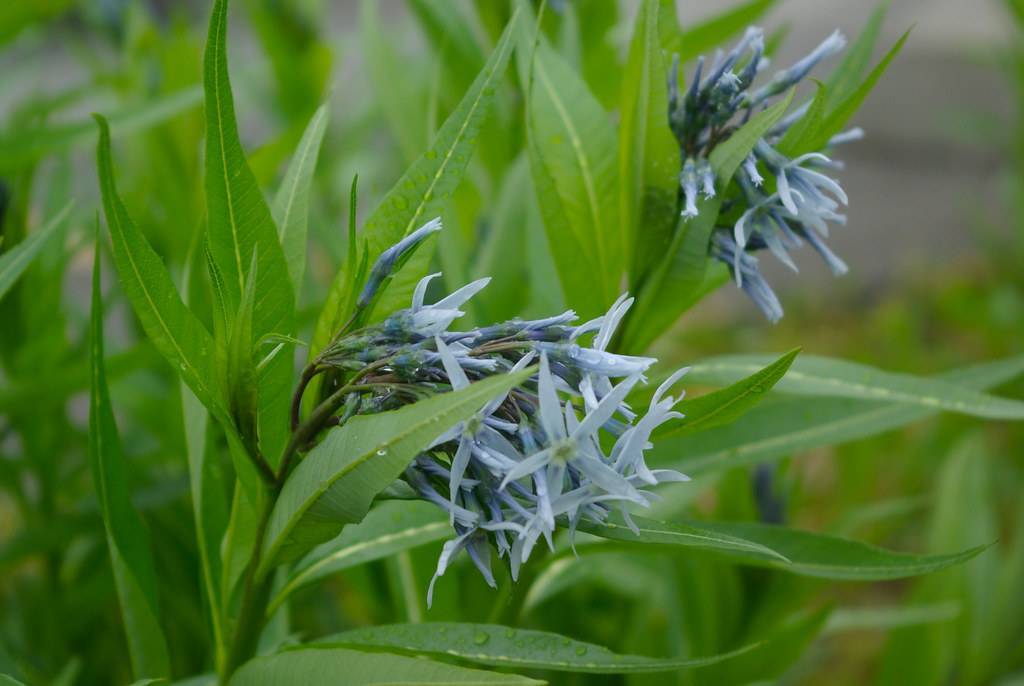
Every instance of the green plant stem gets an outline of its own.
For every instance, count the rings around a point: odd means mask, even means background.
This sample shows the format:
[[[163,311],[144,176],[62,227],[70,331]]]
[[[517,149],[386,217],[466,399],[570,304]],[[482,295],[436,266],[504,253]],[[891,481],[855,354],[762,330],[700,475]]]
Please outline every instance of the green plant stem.
[[[327,422],[344,402],[348,394],[355,391],[371,389],[373,385],[360,384],[354,383],[367,374],[385,364],[389,360],[385,359],[369,365],[358,373],[349,383],[343,386],[329,396],[314,409],[309,418],[294,430],[290,439],[284,450],[278,471],[276,475],[276,485],[278,489],[282,486],[288,475],[293,460],[298,451],[318,434],[325,427]],[[301,403],[301,396],[298,402]]]
[[[397,570],[408,622],[415,624],[421,623],[423,619],[419,594],[411,557],[409,551],[403,551],[397,555]]]
[[[276,486],[267,490],[260,513],[252,552],[244,575],[242,596],[234,633],[221,679],[221,683],[226,683],[235,670],[255,655],[261,631],[265,623],[266,609],[270,594],[273,577],[269,575],[260,576],[258,572],[266,529],[280,490]]]

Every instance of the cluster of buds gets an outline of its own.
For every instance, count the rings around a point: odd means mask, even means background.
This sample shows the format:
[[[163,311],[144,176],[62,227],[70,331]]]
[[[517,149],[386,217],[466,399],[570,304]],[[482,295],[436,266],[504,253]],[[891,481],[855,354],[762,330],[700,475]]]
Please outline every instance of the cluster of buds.
[[[825,149],[789,158],[776,148],[787,131],[808,113],[809,102],[788,115],[759,140],[736,174],[736,191],[723,199],[721,216],[734,222],[716,225],[710,246],[711,256],[727,265],[738,284],[772,322],[777,321],[783,314],[780,303],[758,269],[753,252],[766,248],[795,272],[796,266],[788,252],[809,242],[836,275],[847,272],[847,266],[825,245],[829,224],[845,224],[845,216],[838,211],[849,200],[837,181],[826,174],[843,166],[824,153],[837,145],[861,138],[864,132],[857,128],[832,137]],[[677,58],[669,76],[669,123],[681,149],[682,168],[680,182],[684,218],[698,217],[698,196],[712,197],[716,194],[714,173],[709,162],[711,152],[759,110],[803,80],[820,61],[838,53],[845,45],[845,38],[836,31],[803,59],[774,75],[765,85],[752,90],[755,79],[767,66],[763,30],[751,27],[731,52],[718,54],[705,74],[705,58],[699,58],[693,79],[685,93],[680,93]]]
[[[491,566],[491,549],[507,560],[514,580],[540,539],[553,548],[556,528],[565,526],[571,538],[581,520],[600,522],[617,509],[632,528],[627,507],[649,505],[655,496],[648,489],[662,482],[686,480],[686,476],[670,470],[649,469],[643,458],[653,432],[661,423],[683,416],[673,409],[679,399],[667,395],[686,370],[680,370],[657,389],[646,413],[639,416],[625,400],[656,359],[615,354],[606,348],[633,301],[623,294],[605,315],[578,325],[574,311],[539,320],[515,319],[466,331],[449,330],[466,304],[490,279],[477,280],[432,304],[426,304],[426,292],[435,274],[422,279],[415,290],[410,308],[393,313],[381,322],[339,336],[318,358],[318,363],[360,380],[345,400],[336,421],[343,422],[354,415],[385,411],[430,395],[457,390],[488,376],[517,372],[536,364],[539,371],[523,384],[489,402],[476,415],[442,435],[410,464],[402,479],[416,495],[447,510],[455,536],[444,545],[427,597],[454,557],[464,549],[490,586],[496,585]],[[392,264],[440,225],[433,221],[380,258]],[[383,273],[392,268],[377,261]]]

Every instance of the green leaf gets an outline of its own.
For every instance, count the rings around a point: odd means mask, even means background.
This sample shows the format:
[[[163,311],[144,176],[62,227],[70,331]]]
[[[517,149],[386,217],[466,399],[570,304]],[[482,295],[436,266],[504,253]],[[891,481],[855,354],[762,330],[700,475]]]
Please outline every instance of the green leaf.
[[[702,667],[724,661],[750,651],[754,644],[725,654],[695,658],[660,658],[617,654],[602,646],[575,640],[554,633],[487,624],[444,622],[432,622],[421,624],[398,624],[353,630],[316,640],[315,646],[359,647],[376,648],[442,657],[449,656],[480,664],[513,669],[538,669],[579,673],[605,674],[654,673]]]
[[[98,150],[98,172],[105,214],[112,243],[114,261],[120,276],[121,285],[146,333],[157,349],[178,373],[196,396],[226,428],[231,426],[224,402],[222,389],[217,388],[213,354],[213,340],[202,324],[182,301],[162,260],[132,221],[118,195],[112,170],[109,129],[104,118],[96,116],[100,131]]]
[[[799,353],[800,349],[794,349],[774,362],[748,377],[725,388],[691,399],[684,399],[676,408],[685,415],[682,420],[669,426],[660,437],[684,435],[732,423],[761,401],[766,393],[774,387],[784,376]]]
[[[294,559],[314,546],[335,537],[346,524],[362,521],[374,497],[398,478],[411,460],[441,434],[471,416],[492,398],[520,384],[536,371],[528,369],[518,373],[495,376],[472,384],[466,388],[432,397],[394,411],[354,417],[341,427],[331,430],[290,475],[277,501],[269,521],[262,558],[263,568]]]
[[[254,444],[257,435],[258,409],[258,395],[256,366],[253,349],[253,323],[256,300],[255,287],[258,280],[258,260],[257,251],[253,251],[244,291],[227,339],[226,374],[229,406],[233,419],[243,440],[250,440],[252,444],[246,446],[251,454],[256,454],[258,447]]]
[[[630,600],[650,599],[653,590],[672,582],[664,578],[663,569],[656,565],[651,565],[651,556],[635,554],[636,550],[631,548],[625,551],[610,549],[605,552],[592,552],[584,556],[566,555],[548,558],[549,564],[539,563],[540,568],[532,580],[524,596],[520,616],[526,616],[536,608],[561,594],[583,586],[600,589]]]
[[[982,545],[952,554],[922,555],[894,552],[843,538],[784,527],[750,522],[660,522],[633,515],[633,519],[639,530],[638,536],[620,518],[612,517],[606,523],[580,522],[579,530],[620,543],[696,548],[722,554],[749,564],[772,567],[799,575],[838,580],[871,581],[894,579],[925,574],[962,563],[974,557],[989,546]]]
[[[294,289],[272,216],[245,157],[239,138],[228,71],[226,44],[228,0],[216,0],[211,15],[204,61],[204,82],[206,129],[206,158],[205,181],[207,209],[207,242],[212,261],[218,271],[228,319],[232,320],[240,304],[253,255],[257,253],[254,314],[252,326],[253,340],[259,341],[268,334],[291,334],[293,325]],[[279,353],[259,374],[259,436],[263,453],[275,460],[287,440],[287,421],[292,371],[292,355]]]
[[[24,271],[39,254],[51,238],[58,234],[58,230],[64,223],[71,211],[73,201],[69,201],[62,210],[42,227],[33,231],[21,242],[0,255],[0,299],[12,287]]]
[[[127,472],[127,462],[122,450],[110,400],[103,365],[103,318],[100,282],[100,250],[96,248],[93,272],[90,354],[92,369],[89,422],[89,458],[106,533],[112,568],[127,638],[133,673],[139,678],[159,676],[171,673],[166,642],[161,628],[157,581],[148,533],[139,514],[132,504]]]
[[[286,172],[281,186],[274,199],[272,213],[278,228],[291,282],[294,287],[297,297],[302,285],[307,253],[307,232],[310,192],[319,152],[329,119],[329,105],[323,104],[316,111],[310,121]]]
[[[584,319],[603,312],[619,293],[621,277],[625,266],[616,183],[617,143],[614,129],[604,110],[579,76],[550,46],[543,42],[537,47],[532,67],[532,86],[528,100],[528,146],[534,183],[543,217],[549,244],[566,298]]]
[[[491,277],[492,281],[487,288],[474,297],[473,302],[480,313],[479,321],[502,321],[522,314],[529,300],[532,288],[524,288],[524,282],[528,282],[531,268],[535,266],[528,261],[529,224],[536,214],[527,157],[523,154],[519,156],[507,169],[489,218],[489,231],[481,240],[478,254],[473,264],[473,279]]]
[[[821,125],[817,136],[808,147],[812,149],[820,149],[826,146],[830,138],[841,131],[848,121],[860,107],[877,83],[889,65],[903,47],[910,34],[908,29],[858,87],[830,111]]]
[[[6,674],[0,674],[0,686],[26,686],[24,683]]]
[[[362,235],[366,246],[364,258],[371,264],[383,251],[420,226],[441,213],[451,195],[463,179],[478,136],[512,52],[518,13],[513,15],[502,36],[481,72],[436,135],[430,149],[414,162],[387,194],[365,223]],[[360,288],[347,266],[342,267],[331,286],[323,309],[318,319],[311,348],[313,355],[321,350],[350,312],[342,311],[346,292]],[[425,273],[432,251],[422,246],[398,273],[378,300],[375,312],[389,314],[396,309],[407,307],[415,284]]]
[[[25,166],[52,153],[79,145],[90,141],[94,131],[93,121],[86,120],[77,122],[16,131],[0,138],[0,172],[6,172]],[[203,94],[197,85],[115,111],[108,118],[112,129],[119,135],[141,131],[162,123],[199,105]]]
[[[826,100],[826,110],[831,111],[856,90],[869,63],[886,14],[888,2],[882,2],[877,6],[856,40],[847,50],[842,60],[826,80],[826,89],[828,93]]]
[[[675,219],[680,159],[677,145],[668,124],[667,66],[661,51],[662,16],[670,16],[671,4],[668,0],[644,0],[639,11],[622,82],[619,136],[619,179],[622,234],[632,255],[631,273],[635,278],[642,274],[661,257],[671,242]]]
[[[942,380],[885,371],[865,365],[825,357],[808,355],[800,357],[775,388],[780,392],[788,394],[848,398],[910,404],[985,418],[1013,420],[1024,419],[1024,402],[992,396]],[[759,371],[771,358],[759,355],[738,355],[711,358],[694,364],[687,378],[692,383],[718,384],[731,382],[745,375]]]
[[[623,341],[626,352],[638,352],[643,350],[677,320],[684,311],[691,306],[704,291],[709,261],[708,246],[721,206],[724,190],[711,199],[701,197],[698,202],[698,217],[690,219],[679,218],[672,242],[659,263],[645,281],[635,308],[627,319]],[[758,140],[783,116],[793,97],[793,90],[788,96],[755,116],[729,138],[712,151],[709,161],[722,188],[728,185],[739,166],[751,151]]]
[[[679,53],[681,63],[685,63],[701,55],[722,47],[724,43],[753,23],[774,4],[776,0],[751,0],[701,22],[681,32],[671,49]]]
[[[709,528],[702,522],[673,523],[656,521],[636,516],[631,516],[639,532],[634,532],[619,515],[613,515],[603,523],[581,520],[578,524],[578,530],[603,538],[629,544],[693,548],[711,551],[748,560],[768,560],[786,562],[785,556],[764,545]]]
[[[450,537],[452,528],[445,513],[434,505],[426,502],[397,502],[383,502],[372,509],[362,522],[345,527],[338,537],[315,548],[296,565],[286,583],[269,606],[268,613],[278,606],[295,590],[346,569]]]
[[[486,686],[491,685],[525,686],[545,683],[522,676],[489,672],[420,659],[384,653],[369,653],[337,648],[300,647],[269,656],[259,657],[242,666],[230,680],[229,686],[336,686],[342,682],[345,686],[361,686],[410,684],[429,684]]]
[[[979,545],[956,553],[927,555],[894,552],[852,540],[790,528],[752,522],[703,522],[699,525],[710,531],[736,537],[765,547],[786,558],[787,563],[753,556],[749,562],[759,565],[775,567],[786,572],[825,579],[859,581],[879,581],[922,575],[966,562],[986,549],[988,545]]]
[[[926,418],[938,411],[917,405],[898,404],[843,398],[815,398],[768,399],[747,414],[741,422],[728,427],[720,427],[688,436],[672,437],[656,443],[649,455],[651,464],[679,469],[692,476],[723,471],[736,467],[779,458],[789,454],[867,437]],[[966,388],[981,389],[998,385],[1024,373],[1024,355],[950,372],[937,378]]]
[[[787,96],[753,117],[727,139],[713,149],[709,157],[709,161],[716,174],[717,180],[723,187],[729,183],[738,168],[749,155],[757,143],[782,117],[790,106],[796,90],[792,88]]]
[[[794,158],[804,153],[812,151],[811,147],[824,121],[826,110],[826,102],[830,93],[825,86],[818,81],[818,89],[805,114],[787,130],[782,139],[776,147],[779,151],[790,158]]]

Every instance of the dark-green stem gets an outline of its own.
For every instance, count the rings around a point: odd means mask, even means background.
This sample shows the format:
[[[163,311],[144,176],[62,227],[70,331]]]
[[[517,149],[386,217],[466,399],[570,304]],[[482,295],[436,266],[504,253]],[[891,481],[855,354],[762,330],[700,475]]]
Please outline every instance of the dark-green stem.
[[[275,485],[266,492],[260,514],[252,552],[244,575],[242,596],[234,632],[221,678],[221,682],[226,684],[235,670],[256,654],[260,635],[265,621],[266,607],[269,600],[272,576],[268,574],[260,576],[259,571],[262,549],[267,526],[280,490]]]

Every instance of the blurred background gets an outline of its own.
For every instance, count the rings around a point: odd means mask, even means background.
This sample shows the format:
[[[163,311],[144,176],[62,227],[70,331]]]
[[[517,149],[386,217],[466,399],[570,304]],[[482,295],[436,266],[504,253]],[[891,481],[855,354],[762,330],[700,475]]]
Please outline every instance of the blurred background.
[[[113,116],[121,190],[132,213],[170,264],[180,267],[201,221],[201,53],[209,5],[199,0],[10,0],[0,5],[0,211],[6,231],[37,224],[69,195],[79,199],[66,251],[42,262],[20,294],[0,307],[0,455],[50,454],[54,461],[15,468],[0,458],[8,487],[0,494],[0,664],[28,665],[32,683],[108,683],[124,652],[84,451],[83,351],[96,198],[91,111]],[[772,327],[730,283],[702,303],[655,346],[658,357],[674,363],[731,352],[803,350],[925,375],[1024,350],[1024,4],[1018,0],[892,0],[875,57],[913,25],[911,39],[853,122],[866,130],[867,139],[843,150],[842,184],[850,196],[849,221],[829,241],[851,270],[837,280],[815,259],[801,258],[799,276],[765,258],[765,272],[787,309],[782,323]],[[780,656],[776,677],[783,683],[1024,684],[1024,436],[1019,428],[943,416],[844,446],[797,451],[770,471],[771,489],[791,523],[908,550],[951,550],[996,540],[995,549],[962,568],[919,580],[864,587],[758,577],[759,586],[822,606],[895,607],[904,613],[840,612],[818,633],[794,638],[792,655]],[[364,217],[426,143],[466,84],[451,65],[483,58],[495,38],[485,10],[458,27],[432,24],[424,1],[236,0],[232,10],[230,65],[242,137],[258,179],[271,188],[318,103],[331,102],[331,123],[319,166],[310,228],[315,243],[302,300],[312,317],[341,259],[350,180],[360,174],[359,215]],[[133,459],[147,467],[135,476],[162,572],[185,595],[198,596],[180,430],[167,421],[167,378],[149,370],[155,355],[140,345],[127,306],[116,297],[110,306],[113,391]],[[749,578],[703,562],[688,568],[653,557],[642,570],[626,559],[608,558],[605,568],[637,575],[632,586],[595,577],[567,596],[586,612],[564,612],[559,599],[542,601],[515,620],[636,652],[663,648],[671,618],[647,582],[728,576],[707,615],[755,617],[748,624],[770,624],[791,611],[737,590]],[[842,0],[780,0],[758,22],[784,38],[776,58],[784,64],[804,54],[836,27],[853,38],[875,8],[873,3]],[[297,598],[295,632],[317,634],[354,623],[392,620],[402,607],[381,609],[364,601],[384,583],[367,572]],[[756,517],[755,473],[728,474],[696,507],[709,517]],[[204,667],[202,608],[169,602],[178,673],[198,671]],[[744,683],[742,668],[633,679],[627,683]],[[616,21],[599,30],[600,41],[624,51],[638,3],[623,0]],[[479,210],[495,203],[486,154],[472,173],[476,186],[462,205]],[[685,28],[724,10],[718,0],[679,0],[678,15]],[[478,37],[479,54],[450,54],[445,34],[454,28]],[[584,28],[588,10],[614,0],[567,0]],[[48,418],[33,433],[15,436],[27,413]],[[415,559],[426,570],[437,555],[432,548]],[[437,86],[441,74],[456,74],[449,88]],[[604,677],[566,683],[623,683]],[[619,640],[624,615],[633,638]],[[442,246],[442,265],[459,261]],[[999,390],[1020,398],[1024,385]]]

